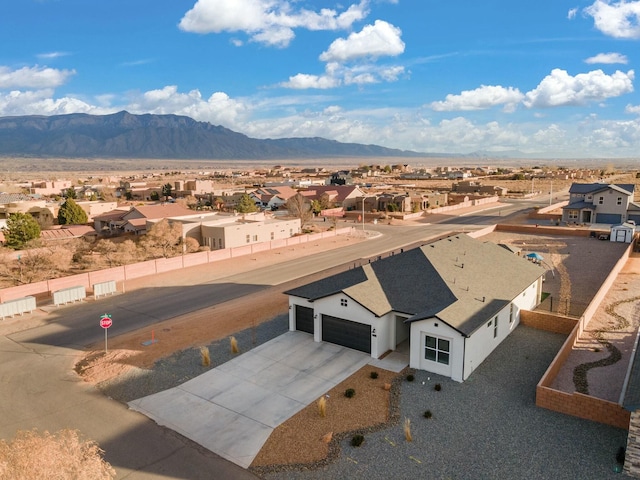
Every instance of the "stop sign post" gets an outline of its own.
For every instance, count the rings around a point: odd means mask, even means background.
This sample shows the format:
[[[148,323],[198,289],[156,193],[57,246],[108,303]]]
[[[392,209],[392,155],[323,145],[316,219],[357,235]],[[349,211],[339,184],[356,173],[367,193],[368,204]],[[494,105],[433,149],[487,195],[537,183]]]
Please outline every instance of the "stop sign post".
[[[105,353],[109,352],[108,351],[107,341],[108,335],[107,336],[108,328],[112,326],[112,319],[110,314],[105,314],[101,316],[100,321],[100,326],[104,329],[105,335]]]

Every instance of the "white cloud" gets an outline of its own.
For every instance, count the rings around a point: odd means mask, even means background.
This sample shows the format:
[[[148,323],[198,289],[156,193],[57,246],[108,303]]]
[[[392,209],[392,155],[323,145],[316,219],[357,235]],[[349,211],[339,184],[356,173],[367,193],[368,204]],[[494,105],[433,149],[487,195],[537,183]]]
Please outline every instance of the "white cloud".
[[[571,77],[565,70],[553,69],[551,74],[544,78],[536,88],[526,93],[524,102],[524,106],[541,108],[574,105],[583,105],[593,102],[598,102],[612,97],[616,97],[633,91],[634,70],[630,70],[626,73],[618,71],[611,75],[607,75],[601,70],[596,70]]]
[[[401,38],[401,30],[398,28],[382,20],[376,20],[374,25],[366,25],[361,31],[350,34],[346,39],[340,38],[334,41],[327,50],[320,55],[320,60],[327,62],[345,62],[364,57],[377,58],[383,56],[397,56],[404,52],[405,45]]]
[[[625,113],[636,114],[640,115],[640,105],[630,105],[630,104],[625,107]]]
[[[32,67],[25,67],[15,70],[5,66],[0,66],[0,89],[18,88],[35,89],[54,88],[66,83],[69,77],[76,74],[75,70],[60,70],[36,65]]]
[[[488,109],[498,105],[505,105],[505,111],[513,111],[516,105],[523,100],[524,96],[517,88],[510,87],[506,88],[501,86],[484,86],[484,85],[474,90],[464,91],[457,95],[450,94],[446,96],[444,101],[431,102],[430,106],[433,110],[440,111],[463,111]]]
[[[616,38],[640,38],[640,1],[630,1],[622,0],[613,3],[609,0],[597,0],[583,11],[594,19],[595,27],[606,35]]]
[[[44,89],[35,91],[21,91],[15,90],[4,94],[0,93],[0,115],[4,116],[25,115],[53,115],[75,113],[101,113],[101,110],[75,98],[65,97],[57,99],[53,99],[53,89]]]
[[[289,78],[289,80],[280,84],[283,87],[295,89],[307,89],[311,88],[318,89],[327,89],[336,87],[340,85],[340,80],[326,75],[320,76],[300,73]]]
[[[576,17],[578,10],[578,8],[573,8],[569,10],[567,14],[567,18],[570,20]]]
[[[273,46],[286,47],[295,36],[294,29],[299,28],[311,30],[326,30],[349,29],[354,22],[364,19],[368,13],[368,0],[362,0],[357,4],[353,4],[340,13],[332,9],[322,9],[318,12],[305,9],[295,10],[295,2],[284,0],[197,0],[193,8],[186,13],[179,23],[179,27],[185,31],[199,33],[244,32],[254,41]]]
[[[132,113],[172,114],[188,116],[200,121],[206,121],[216,124],[222,124],[228,128],[235,129],[239,128],[241,118],[245,115],[248,110],[247,106],[240,101],[231,99],[225,92],[214,92],[208,99],[204,99],[199,90],[193,90],[186,93],[179,92],[177,86],[167,86],[163,88],[149,91],[140,94],[131,96],[128,100],[128,104],[118,109],[124,108]]]
[[[299,89],[325,89],[334,88],[343,85],[362,85],[397,81],[400,76],[406,72],[403,66],[380,66],[372,64],[368,64],[352,66],[345,66],[334,62],[330,62],[325,67],[325,74],[320,76],[300,73],[294,76],[290,77],[288,81],[280,83],[279,86],[286,88]]]
[[[612,52],[608,53],[600,53],[592,57],[587,58],[584,63],[591,64],[628,64],[628,58],[624,55],[617,53]]]
[[[61,57],[70,55],[70,53],[66,52],[49,52],[47,53],[42,53],[37,55],[38,58],[45,59],[52,59],[59,58]]]

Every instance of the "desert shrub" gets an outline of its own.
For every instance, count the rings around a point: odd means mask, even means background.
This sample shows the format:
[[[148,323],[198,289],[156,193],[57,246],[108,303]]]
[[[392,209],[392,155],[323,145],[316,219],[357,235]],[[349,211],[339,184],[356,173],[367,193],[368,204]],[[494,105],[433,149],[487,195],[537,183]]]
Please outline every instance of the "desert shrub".
[[[409,418],[405,418],[403,429],[406,441],[408,442],[412,442],[412,438],[410,420]]]
[[[442,387],[440,383],[436,383],[434,387],[434,390],[437,391],[441,391]]]
[[[233,354],[237,354],[239,351],[237,340],[234,336],[231,336],[230,339],[230,345],[231,351]]]
[[[319,415],[324,418],[326,415],[326,399],[323,395],[317,402],[318,410]]]
[[[355,447],[360,447],[364,440],[364,436],[360,434],[356,434],[352,437],[351,441],[351,445]]]
[[[63,429],[52,434],[47,431],[40,433],[36,429],[29,431],[19,431],[10,443],[0,439],[0,478],[16,480],[47,479],[104,480],[114,479],[116,472],[102,457],[103,452],[95,442],[81,439],[78,430]]]
[[[379,375],[378,373],[379,372],[374,371],[370,372],[370,378],[373,379],[377,379]]]
[[[204,346],[200,348],[201,362],[202,366],[208,367],[211,363],[210,356],[210,352],[208,348],[209,347]]]
[[[409,374],[406,376],[406,380],[410,382],[412,382],[416,379],[415,378],[413,374]]]
[[[345,397],[350,398],[354,397],[356,392],[355,391],[353,388],[349,388],[345,390]]]
[[[430,410],[426,410],[423,415],[425,419],[431,419],[432,417],[432,412]]]

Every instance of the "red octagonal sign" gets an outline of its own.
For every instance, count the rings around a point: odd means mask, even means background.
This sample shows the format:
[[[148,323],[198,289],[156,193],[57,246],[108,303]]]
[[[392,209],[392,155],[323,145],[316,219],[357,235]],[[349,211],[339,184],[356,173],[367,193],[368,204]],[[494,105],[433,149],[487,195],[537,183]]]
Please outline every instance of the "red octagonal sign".
[[[112,320],[110,316],[106,315],[105,315],[101,317],[100,322],[100,326],[105,329],[108,329],[111,325],[112,327]]]

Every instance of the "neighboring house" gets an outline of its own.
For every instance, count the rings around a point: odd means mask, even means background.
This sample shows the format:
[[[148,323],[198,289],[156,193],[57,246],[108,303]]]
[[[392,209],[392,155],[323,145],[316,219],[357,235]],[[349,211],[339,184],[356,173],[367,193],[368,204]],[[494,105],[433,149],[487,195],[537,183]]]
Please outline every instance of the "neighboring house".
[[[146,224],[147,220],[158,220],[171,217],[199,216],[200,214],[176,204],[169,203],[158,204],[132,207],[127,210],[116,210],[94,217],[94,228],[99,234],[108,232],[112,234],[124,233],[125,232],[129,233],[142,234],[146,233]]]
[[[458,234],[415,249],[409,250],[285,292],[289,297],[289,328],[314,334],[314,340],[335,343],[368,353],[374,358],[379,358],[405,341],[410,341],[410,367],[443,375],[460,382],[464,381],[519,323],[521,310],[530,310],[536,307],[540,300],[544,270],[495,244],[474,239],[464,234]]]
[[[288,186],[282,186],[278,187],[273,187],[259,188],[249,194],[250,196],[260,208],[275,210],[284,205],[286,205],[288,199],[296,195],[298,192],[294,189]]]
[[[95,230],[91,226],[85,225],[65,225],[63,226],[58,226],[54,228],[43,230],[41,232],[40,239],[47,241],[67,240],[75,238],[95,238],[96,234]]]
[[[300,219],[279,220],[267,218],[262,214],[222,218],[212,221],[203,220],[200,225],[201,245],[207,246],[212,250],[241,247],[252,244],[286,239],[301,233],[301,223]],[[193,237],[193,232],[187,235]]]
[[[305,193],[311,201],[314,199],[319,200],[323,195],[327,195],[332,208],[341,207],[346,211],[355,209],[356,207],[358,197],[362,197],[364,193],[358,186],[348,185],[331,185],[327,186],[310,186]]]
[[[592,224],[596,223],[603,224],[621,224],[628,220],[640,223],[640,204],[634,202],[635,184],[613,184],[595,183],[589,184],[573,183],[569,190],[570,197],[568,205],[562,208],[562,221],[568,223]]]
[[[58,204],[54,202],[48,202],[45,200],[36,200],[30,199],[28,200],[21,200],[0,204],[0,219],[6,220],[11,214],[20,213],[30,214],[33,217],[42,225],[52,225],[57,217],[58,208],[59,208]]]
[[[508,189],[504,187],[489,185],[484,185],[479,182],[471,181],[461,181],[452,185],[452,192],[463,195],[468,194],[492,195],[503,196],[508,194]]]

